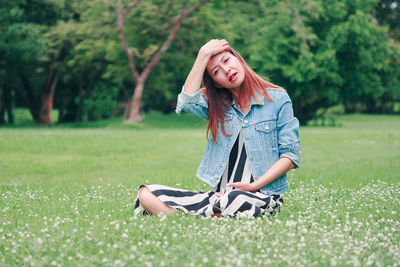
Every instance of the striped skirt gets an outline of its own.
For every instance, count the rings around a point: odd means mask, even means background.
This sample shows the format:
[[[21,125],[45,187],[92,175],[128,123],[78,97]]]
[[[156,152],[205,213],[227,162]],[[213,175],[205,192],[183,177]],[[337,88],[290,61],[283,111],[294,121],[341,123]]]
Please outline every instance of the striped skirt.
[[[214,215],[219,215],[222,217],[256,217],[262,215],[272,215],[278,212],[283,203],[283,199],[281,195],[266,195],[257,191],[250,192],[239,190],[229,190],[219,197],[214,191],[201,192],[196,192],[155,184],[141,185],[141,187],[146,186],[157,198],[170,207],[174,208],[185,213],[193,215],[199,215],[208,217]],[[144,215],[148,214],[141,205],[139,199],[136,199],[134,211],[135,215]]]

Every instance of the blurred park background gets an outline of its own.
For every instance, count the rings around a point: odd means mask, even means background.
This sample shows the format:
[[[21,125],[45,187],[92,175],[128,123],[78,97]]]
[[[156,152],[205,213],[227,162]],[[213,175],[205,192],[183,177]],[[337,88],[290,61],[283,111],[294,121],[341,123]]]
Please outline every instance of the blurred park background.
[[[137,1],[129,0],[0,0],[0,124],[16,124],[15,112],[28,112],[31,123],[49,125],[56,123],[93,121],[117,117],[128,122],[142,119],[137,115],[133,117],[128,114],[134,109],[143,114],[152,110],[167,113],[174,112],[176,98],[195,59],[198,49],[209,39],[224,38],[237,50],[260,75],[285,88],[293,100],[295,113],[303,125],[316,120],[322,121],[332,113],[400,113],[400,12],[399,1],[385,0],[257,0],[253,1],[223,0]],[[143,90],[143,95],[137,94],[134,102],[134,91]],[[128,54],[132,55],[130,62]]]

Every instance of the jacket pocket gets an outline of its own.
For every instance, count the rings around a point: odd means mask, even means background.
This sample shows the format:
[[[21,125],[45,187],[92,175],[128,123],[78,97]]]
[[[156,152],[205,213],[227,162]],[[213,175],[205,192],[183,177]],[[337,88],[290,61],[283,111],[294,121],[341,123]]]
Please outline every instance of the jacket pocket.
[[[269,146],[273,149],[277,149],[277,125],[275,120],[267,120],[269,121],[264,121],[256,123],[255,126],[256,131],[260,141],[265,144]]]

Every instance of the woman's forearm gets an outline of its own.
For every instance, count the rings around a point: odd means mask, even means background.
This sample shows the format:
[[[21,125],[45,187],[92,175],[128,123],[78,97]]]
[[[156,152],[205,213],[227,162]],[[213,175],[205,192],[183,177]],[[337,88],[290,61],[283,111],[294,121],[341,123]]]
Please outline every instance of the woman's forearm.
[[[252,183],[252,187],[256,190],[257,190],[268,184],[272,182],[283,175],[284,174],[295,167],[295,166],[291,159],[290,159],[286,157],[281,157],[278,161],[274,163],[268,171],[258,179]]]
[[[211,57],[200,52],[199,53],[191,70],[189,74],[186,79],[184,86],[184,91],[189,94],[193,94],[195,93],[200,89],[202,80],[203,74],[206,68],[208,62],[210,58]]]
[[[185,82],[184,87],[184,91],[189,94],[194,94],[200,89],[203,76],[205,69],[206,71],[207,64],[209,60],[212,56],[217,54],[229,48],[229,45],[227,41],[223,39],[221,40],[213,39],[208,42],[199,49],[198,55],[192,68]]]

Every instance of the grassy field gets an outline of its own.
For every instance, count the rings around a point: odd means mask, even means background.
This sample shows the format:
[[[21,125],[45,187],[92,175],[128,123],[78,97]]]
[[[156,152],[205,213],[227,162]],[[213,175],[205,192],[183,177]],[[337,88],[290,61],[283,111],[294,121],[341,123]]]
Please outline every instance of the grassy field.
[[[253,219],[206,219],[179,214],[166,217],[133,217],[133,207],[138,185],[146,183],[159,183],[194,190],[210,190],[208,186],[194,176],[205,146],[205,122],[188,115],[179,116],[150,113],[143,122],[133,125],[125,125],[118,119],[79,125],[74,124],[50,127],[38,127],[23,121],[12,127],[0,128],[0,266],[29,265],[92,265],[197,266],[241,265],[316,266],[324,265],[387,266],[400,266],[400,116],[349,115],[337,117],[338,127],[301,127],[302,153],[302,167],[288,174],[290,189],[285,196],[285,204],[278,216]]]

